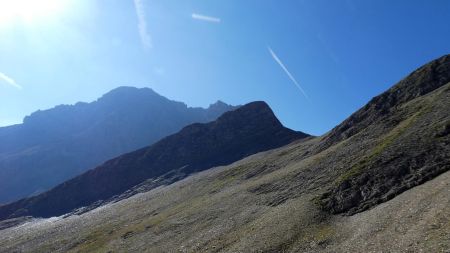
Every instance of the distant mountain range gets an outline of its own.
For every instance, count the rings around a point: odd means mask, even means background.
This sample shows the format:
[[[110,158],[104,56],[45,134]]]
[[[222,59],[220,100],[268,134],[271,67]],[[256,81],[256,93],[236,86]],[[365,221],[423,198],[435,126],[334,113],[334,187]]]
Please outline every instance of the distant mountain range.
[[[233,111],[226,112],[215,121],[208,123],[195,123],[184,128],[176,134],[169,136],[150,146],[118,157],[108,161],[102,165],[37,196],[22,200],[0,207],[0,219],[24,216],[46,217],[57,216],[67,213],[77,208],[89,205],[97,201],[107,199],[115,195],[120,194],[149,179],[171,179],[175,177],[175,181],[197,172],[217,166],[229,164],[252,154],[286,145],[296,140],[308,137],[305,133],[293,131],[282,126],[266,103],[262,102],[252,102]]]
[[[164,137],[178,131],[188,124],[198,122],[202,123],[212,121],[225,112],[237,108],[219,101],[207,108],[192,108],[183,103],[170,100],[147,88],[120,87],[111,91],[92,103],[78,103],[74,105],[61,105],[49,110],[38,111],[25,118],[23,124],[0,128],[0,203],[9,202],[45,191],[56,185],[114,157],[152,144]]]

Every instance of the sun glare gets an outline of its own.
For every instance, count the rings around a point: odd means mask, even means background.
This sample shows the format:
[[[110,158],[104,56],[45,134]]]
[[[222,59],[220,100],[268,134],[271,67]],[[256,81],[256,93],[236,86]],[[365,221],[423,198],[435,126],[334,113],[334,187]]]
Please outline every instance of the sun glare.
[[[0,25],[14,21],[34,22],[36,19],[52,17],[61,12],[64,8],[66,0],[0,0]]]

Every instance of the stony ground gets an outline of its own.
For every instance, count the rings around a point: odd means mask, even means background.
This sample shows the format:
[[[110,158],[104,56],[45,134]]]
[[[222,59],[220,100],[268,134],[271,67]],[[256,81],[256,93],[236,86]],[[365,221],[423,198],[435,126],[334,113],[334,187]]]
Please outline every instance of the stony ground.
[[[203,252],[448,252],[450,243],[450,172],[445,173],[430,181],[403,193],[393,199],[367,211],[351,216],[331,215],[320,210],[313,202],[314,194],[305,194],[289,199],[277,205],[269,182],[274,178],[292,177],[303,162],[290,161],[291,157],[285,157],[285,169],[271,171],[269,167],[263,176],[252,177],[251,170],[243,169],[251,165],[253,169],[258,169],[261,161],[286,156],[286,152],[301,152],[318,140],[311,140],[307,143],[295,144],[285,148],[255,155],[233,165],[204,172],[169,186],[162,187],[92,211],[78,216],[36,220],[18,227],[0,231],[0,247],[2,252]]]

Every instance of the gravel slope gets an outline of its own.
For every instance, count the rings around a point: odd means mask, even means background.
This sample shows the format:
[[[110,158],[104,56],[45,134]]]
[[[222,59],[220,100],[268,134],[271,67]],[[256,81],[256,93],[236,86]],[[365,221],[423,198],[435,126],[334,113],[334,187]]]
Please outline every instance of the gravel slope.
[[[275,206],[260,205],[270,199],[262,195],[256,198],[243,189],[252,189],[256,182],[261,183],[269,178],[287,175],[281,171],[275,171],[257,179],[238,184],[230,182],[225,185],[217,185],[217,179],[232,175],[237,167],[279,156],[286,150],[300,149],[311,144],[317,140],[311,140],[306,144],[294,144],[285,148],[255,155],[230,166],[218,168],[195,175],[172,185],[158,188],[122,201],[102,207],[81,215],[37,220],[17,227],[0,231],[0,252],[127,252],[131,251],[146,252],[341,252],[448,252],[450,243],[450,172],[446,172],[434,179],[401,194],[395,198],[367,211],[351,216],[337,216],[324,213],[311,202],[312,195],[307,194]]]
[[[413,93],[403,97],[389,94],[380,96],[363,109],[324,136],[307,138],[277,149],[256,154],[227,166],[219,167],[198,173],[174,184],[157,188],[79,215],[38,220],[0,231],[0,249],[4,252],[446,252],[450,251],[450,110],[450,71],[441,71],[450,68],[450,56],[446,56],[414,72],[412,76],[421,74],[418,82],[406,79],[389,91],[396,92],[405,85],[419,85],[415,89],[408,86],[406,90]],[[381,114],[375,118],[359,117],[360,112],[374,111]],[[395,106],[386,109],[377,102],[380,98],[390,100]],[[439,85],[430,86],[427,80],[439,80]],[[357,124],[364,120],[364,128]],[[446,73],[437,76],[432,73]],[[423,69],[432,71],[423,73]],[[443,65],[435,64],[444,61]]]

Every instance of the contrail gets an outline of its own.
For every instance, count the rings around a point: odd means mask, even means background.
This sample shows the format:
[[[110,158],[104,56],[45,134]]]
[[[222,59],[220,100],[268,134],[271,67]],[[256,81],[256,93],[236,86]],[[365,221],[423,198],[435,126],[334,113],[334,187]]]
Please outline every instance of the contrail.
[[[0,80],[2,80],[8,84],[9,85],[14,87],[18,89],[24,89],[18,84],[17,84],[15,80],[5,74],[1,72],[0,73]]]
[[[145,50],[148,50],[152,48],[152,41],[151,36],[148,31],[147,28],[146,16],[144,8],[144,3],[140,0],[134,0],[134,3],[138,20],[138,29],[142,44],[143,44]]]
[[[297,81],[293,76],[288,70],[281,60],[279,58],[272,49],[269,46],[267,47],[270,53],[273,58],[280,66],[288,76],[291,80],[301,92],[309,101],[309,97]]]
[[[211,22],[216,23],[220,23],[221,21],[221,19],[216,17],[209,16],[193,13],[192,14],[192,18],[195,19],[203,21]]]

